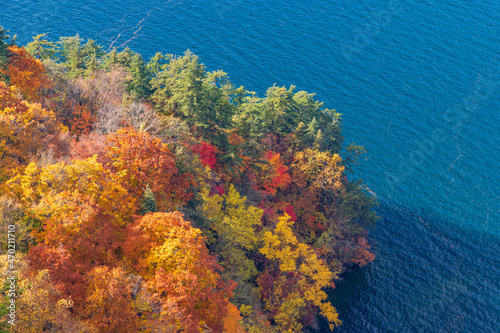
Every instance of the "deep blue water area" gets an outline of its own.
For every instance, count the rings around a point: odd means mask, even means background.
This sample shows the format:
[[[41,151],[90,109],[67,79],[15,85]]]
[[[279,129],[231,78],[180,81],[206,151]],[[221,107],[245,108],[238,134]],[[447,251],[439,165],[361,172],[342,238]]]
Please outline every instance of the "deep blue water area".
[[[0,3],[0,24],[19,35],[18,44],[26,44],[33,35],[48,32],[49,38],[76,35],[97,40],[104,48],[129,46],[148,58],[158,51],[179,54],[188,49],[199,55],[209,70],[224,69],[236,86],[243,85],[263,96],[268,86],[296,85],[297,89],[316,93],[319,100],[342,114],[346,143],[354,142],[366,146],[368,159],[354,170],[376,194],[381,204],[377,209],[382,218],[372,235],[377,259],[366,267],[347,274],[330,296],[345,324],[335,332],[500,332],[500,221],[499,216],[500,112],[500,5],[500,1],[414,0],[265,1],[261,0],[171,1],[149,0],[98,1],[56,0],[11,0]]]

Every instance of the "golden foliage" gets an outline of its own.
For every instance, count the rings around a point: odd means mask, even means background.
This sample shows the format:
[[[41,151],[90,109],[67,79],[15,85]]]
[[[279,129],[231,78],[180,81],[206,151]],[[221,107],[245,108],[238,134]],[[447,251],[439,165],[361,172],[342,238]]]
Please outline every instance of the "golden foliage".
[[[50,144],[52,139],[60,133],[68,130],[57,121],[53,112],[46,110],[39,104],[33,104],[22,100],[17,96],[13,87],[8,87],[5,83],[0,81],[0,181],[3,181],[14,173],[16,168],[25,165],[31,160],[35,160],[37,152],[45,148]]]
[[[341,179],[345,168],[342,164],[342,158],[337,154],[333,154],[329,152],[322,152],[317,150],[308,149],[298,152],[295,156],[293,166],[308,176],[308,178],[314,188],[323,190],[338,191],[343,187]]]
[[[269,310],[278,309],[275,318],[280,327],[290,332],[297,332],[301,329],[299,321],[302,311],[306,306],[308,302],[313,304],[319,308],[322,315],[329,321],[331,329],[336,325],[341,324],[336,311],[326,300],[327,296],[323,289],[331,285],[334,276],[308,245],[298,241],[291,228],[290,216],[286,215],[279,218],[279,222],[273,232],[267,231],[264,236],[264,245],[260,252],[266,256],[281,273],[276,280],[274,290],[274,296],[265,298],[265,307]],[[290,276],[295,278],[294,286],[286,286],[287,282],[285,276]],[[292,288],[293,292],[284,293],[285,288]],[[284,275],[289,272],[292,275]]]

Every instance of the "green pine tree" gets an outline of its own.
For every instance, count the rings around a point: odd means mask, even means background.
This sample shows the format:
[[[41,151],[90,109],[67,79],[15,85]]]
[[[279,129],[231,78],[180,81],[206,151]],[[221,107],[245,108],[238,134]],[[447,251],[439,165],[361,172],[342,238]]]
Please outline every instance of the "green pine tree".
[[[153,213],[157,211],[156,205],[156,201],[155,196],[150,187],[148,183],[145,189],[144,194],[141,201],[141,214],[145,215],[146,214],[150,212],[154,212]]]
[[[40,34],[34,37],[33,36],[33,41],[27,44],[26,49],[34,58],[42,60],[49,59],[53,60],[57,59],[57,52],[58,52],[56,43],[48,41],[46,38],[48,34],[44,33],[45,34]]]

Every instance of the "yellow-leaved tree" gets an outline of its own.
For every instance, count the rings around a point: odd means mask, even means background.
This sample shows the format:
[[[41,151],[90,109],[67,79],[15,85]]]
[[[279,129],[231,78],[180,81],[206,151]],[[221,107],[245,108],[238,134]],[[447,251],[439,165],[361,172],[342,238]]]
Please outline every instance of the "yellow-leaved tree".
[[[258,291],[253,282],[258,274],[254,261],[250,259],[251,253],[257,250],[256,246],[258,239],[256,228],[261,225],[262,210],[247,203],[247,198],[240,195],[232,184],[225,195],[214,194],[210,197],[208,188],[202,191],[203,201],[203,213],[208,220],[210,228],[214,232],[211,248],[218,254],[220,263],[224,268],[223,275],[227,278],[237,282],[238,286],[235,290],[233,301],[239,305],[250,305],[255,306],[259,304],[259,296]]]
[[[9,188],[25,206],[32,210],[36,215],[42,218],[48,216],[54,217],[54,214],[63,214],[67,216],[68,202],[79,196],[87,201],[94,201],[104,212],[115,216],[118,223],[124,224],[126,219],[133,213],[136,198],[129,194],[121,184],[120,176],[104,168],[102,164],[97,161],[97,155],[83,160],[77,160],[70,163],[64,162],[39,166],[32,162],[24,169],[23,173],[17,175],[8,181]],[[58,223],[65,220],[59,219]]]
[[[315,190],[320,191],[318,190],[338,191],[342,189],[343,185],[341,181],[345,168],[342,164],[342,158],[337,154],[333,154],[329,152],[322,152],[318,150],[307,149],[296,153],[292,168],[296,168],[307,175],[307,179]]]
[[[265,308],[273,317],[281,332],[300,332],[303,327],[303,323],[308,321],[308,317],[312,316],[313,308],[317,306],[321,315],[327,319],[332,330],[334,326],[341,324],[336,310],[327,300],[327,295],[323,288],[331,286],[334,275],[320,259],[309,245],[299,242],[297,238],[293,233],[291,226],[293,222],[287,214],[281,217],[274,231],[264,233],[264,245],[260,252],[270,261],[266,271],[259,279],[259,284]]]

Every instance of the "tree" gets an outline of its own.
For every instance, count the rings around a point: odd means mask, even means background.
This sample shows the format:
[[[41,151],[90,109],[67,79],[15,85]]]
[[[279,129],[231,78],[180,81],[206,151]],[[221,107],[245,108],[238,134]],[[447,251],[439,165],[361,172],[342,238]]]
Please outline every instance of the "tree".
[[[211,242],[211,247],[220,257],[221,265],[225,268],[223,275],[227,278],[236,281],[238,285],[235,291],[235,300],[237,304],[250,304],[254,305],[258,304],[257,296],[257,292],[252,285],[257,272],[254,262],[250,258],[251,254],[254,250],[257,244],[258,238],[256,229],[261,225],[262,210],[248,205],[246,201],[246,197],[242,197],[235,189],[232,184],[225,196],[215,194],[210,196],[207,188],[202,191],[203,201],[203,212],[205,216],[209,221],[209,225],[211,229],[215,234],[214,238]]]
[[[27,44],[26,49],[35,59],[41,60],[50,59],[54,60],[57,59],[56,55],[58,51],[56,43],[48,41],[46,38],[48,34],[44,33],[45,34],[40,34],[34,37],[33,36],[33,41]]]
[[[151,75],[149,72],[146,64],[142,58],[142,56],[138,54],[134,54],[130,62],[130,66],[128,70],[131,75],[131,80],[127,82],[127,92],[131,95],[132,99],[136,101],[140,101],[146,98],[150,95],[151,91],[149,84],[149,80]]]
[[[66,298],[57,287],[48,270],[41,270],[30,276],[24,275],[19,281],[19,290],[23,290],[17,301],[16,325],[10,326],[14,332],[25,333],[35,333],[47,331],[54,332],[96,333],[99,332],[97,328],[91,325],[85,323],[72,315],[73,305],[71,298]]]
[[[158,211],[166,211],[177,210],[191,199],[192,195],[190,188],[195,185],[193,176],[186,173],[180,173],[176,166],[175,158],[167,146],[158,139],[152,137],[148,134],[131,128],[125,128],[109,136],[109,150],[108,155],[112,162],[111,169],[121,177],[129,193],[135,198],[141,198],[147,183],[155,196]]]
[[[218,234],[222,238],[221,241],[230,243],[232,246],[247,250],[253,248],[257,240],[256,232],[255,228],[259,225],[263,213],[261,209],[248,205],[246,201],[246,197],[241,196],[236,190],[232,184],[226,195],[222,196],[217,194],[210,196],[207,188],[202,191],[202,195],[204,200],[203,209],[208,218],[212,220],[211,226]]]
[[[120,267],[112,269],[106,266],[100,266],[94,268],[87,276],[87,284],[85,304],[83,315],[92,326],[96,327],[101,332],[106,333],[132,331],[137,331],[139,323],[137,314],[133,306],[133,302],[131,288],[131,281]]]
[[[4,181],[15,172],[16,168],[27,165],[30,161],[35,159],[38,152],[45,148],[52,142],[57,139],[57,134],[61,131],[67,130],[56,119],[54,113],[43,108],[38,104],[33,104],[22,100],[16,95],[14,87],[8,87],[5,83],[0,81],[0,181]]]
[[[148,61],[147,68],[149,72],[153,74],[154,77],[157,73],[159,73],[164,68],[168,61],[171,57],[171,55],[163,55],[162,53],[158,52]]]
[[[291,132],[293,127],[293,120],[298,110],[293,100],[293,91],[295,87],[291,86],[289,90],[284,87],[279,87],[273,86],[267,90],[266,98],[263,102],[262,114],[259,116],[265,133],[275,133],[279,135],[285,135]]]
[[[206,327],[216,332],[222,332],[229,305],[229,300],[235,283],[223,281],[218,273],[221,269],[214,257],[209,254],[201,230],[192,227],[190,223],[186,221],[179,212],[173,213],[158,213],[148,214],[138,220],[132,229],[126,253],[135,259],[136,267],[145,277],[162,306],[161,316],[167,319],[173,324],[189,332],[197,332]]]
[[[94,40],[88,39],[86,44],[82,47],[82,52],[84,59],[85,74],[90,75],[97,71],[100,66],[100,60],[104,54],[101,48]]]
[[[345,168],[342,164],[342,158],[337,154],[332,154],[328,152],[321,152],[317,150],[306,149],[297,153],[293,163],[293,168],[296,168],[306,175],[309,183],[315,191],[322,191],[335,193],[339,191],[343,188],[342,179]]]
[[[174,114],[187,121],[189,127],[193,127],[195,117],[202,112],[202,81],[205,75],[205,66],[199,62],[199,58],[187,50],[182,58],[171,58],[165,69],[159,73],[152,79],[151,83],[154,90],[152,97],[154,103],[157,110],[166,114]]]
[[[69,148],[67,153],[71,160],[84,160],[92,157],[97,154],[97,162],[106,165],[111,163],[111,159],[107,156],[108,148],[107,136],[98,134],[92,133],[88,135],[83,135],[77,138],[72,137],[69,143]]]
[[[289,167],[285,166],[279,153],[277,153],[270,151],[264,156],[268,163],[264,164],[264,165],[261,171],[262,177],[263,178],[262,185],[265,190],[268,194],[274,195],[279,188],[283,190],[286,188],[291,181],[291,178],[288,172],[288,168]]]
[[[224,319],[223,328],[223,332],[244,333],[245,333],[245,330],[241,323],[243,318],[241,316],[240,312],[237,307],[236,307],[230,303],[228,305],[227,314],[225,318]]]
[[[303,325],[300,321],[308,308],[307,304],[311,304],[319,308],[320,312],[330,323],[330,329],[341,324],[336,311],[326,300],[327,294],[321,289],[331,286],[334,276],[308,245],[299,242],[293,233],[291,227],[293,223],[287,214],[280,218],[274,232],[267,231],[264,235],[264,245],[260,251],[271,262],[267,272],[260,278],[259,283],[261,287],[265,308],[273,314],[274,319],[282,331],[293,332],[300,332]]]
[[[193,153],[197,154],[200,158],[201,163],[205,166],[209,167],[213,170],[217,161],[217,157],[216,156],[217,152],[217,148],[214,146],[208,143],[201,141],[200,143],[192,146]]]
[[[292,157],[295,150],[300,150],[313,147],[322,151],[339,152],[343,138],[340,129],[340,115],[335,110],[323,109],[323,103],[314,100],[314,94],[310,94],[304,91],[294,92],[295,86],[289,88],[273,86],[267,90],[266,97],[262,99],[249,92],[251,96],[245,96],[242,89],[237,90],[235,101],[238,105],[235,115],[234,120],[239,131],[251,137],[266,138],[270,139],[268,149],[284,153],[279,147],[288,136],[293,133],[294,141],[289,143],[287,149],[291,150]]]
[[[296,132],[301,122],[306,125],[305,132],[298,144],[298,149],[310,148],[312,147],[321,151],[326,151],[339,154],[343,138],[341,131],[341,115],[334,110],[323,108],[323,103],[315,100],[314,99],[315,94],[311,94],[304,91],[299,91],[293,95],[293,99],[299,110],[298,116],[292,121]]]
[[[229,80],[228,74],[220,70],[206,73],[203,83],[203,109],[194,126],[200,127],[204,136],[219,146],[227,145],[227,140],[225,139],[224,130],[232,127],[232,117],[236,107],[230,102],[233,91],[233,87]]]
[[[58,43],[60,46],[61,61],[65,64],[68,71],[68,78],[75,78],[83,74],[85,70],[86,64],[89,60],[87,57],[90,56],[91,51],[95,50],[95,44],[93,43],[87,44],[88,46],[86,50],[82,45],[83,40],[78,34],[72,37],[61,37]]]
[[[195,129],[197,135],[201,136],[211,143],[215,143],[222,148],[227,142],[224,130],[230,127],[235,106],[230,103],[230,96],[232,92],[232,87],[227,79],[227,73],[220,71],[205,73],[205,66],[200,62],[198,57],[187,50],[182,57],[170,59],[168,64],[163,65],[161,71],[150,81],[153,89],[152,99],[157,110],[167,115],[173,114],[186,121],[191,129]]]
[[[71,117],[72,115],[70,131],[72,135],[76,135],[78,137],[82,135],[89,135],[94,127],[94,123],[96,122],[96,118],[92,111],[87,104],[80,103],[72,103],[72,112]]]
[[[51,217],[54,223],[55,232],[59,233],[61,225],[68,217],[73,229],[75,223],[80,226],[83,220],[72,220],[80,214],[87,217],[88,213],[75,213],[86,207],[93,211],[92,205],[96,204],[98,209],[114,218],[118,224],[126,224],[137,204],[136,198],[131,196],[124,187],[119,176],[104,168],[97,160],[97,155],[84,160],[77,160],[70,163],[62,162],[39,167],[33,161],[22,172],[9,180],[7,184],[14,195],[25,205],[40,217]],[[49,235],[42,235],[41,240],[49,241]],[[77,210],[73,213],[67,216],[72,210]],[[57,237],[52,240],[57,244]]]
[[[26,99],[32,102],[39,101],[41,96],[40,93],[43,89],[49,88],[50,82],[45,74],[45,70],[42,64],[39,60],[33,58],[24,48],[20,48],[16,46],[11,46],[7,48],[10,53],[10,60],[8,64],[6,73],[10,79],[10,84],[18,88],[20,92],[22,92]]]
[[[7,63],[9,62],[10,54],[8,49],[9,45],[10,44],[5,41],[8,41],[10,37],[8,34],[9,31],[4,29],[0,24],[0,80],[5,80],[8,78],[7,77],[4,73]]]

